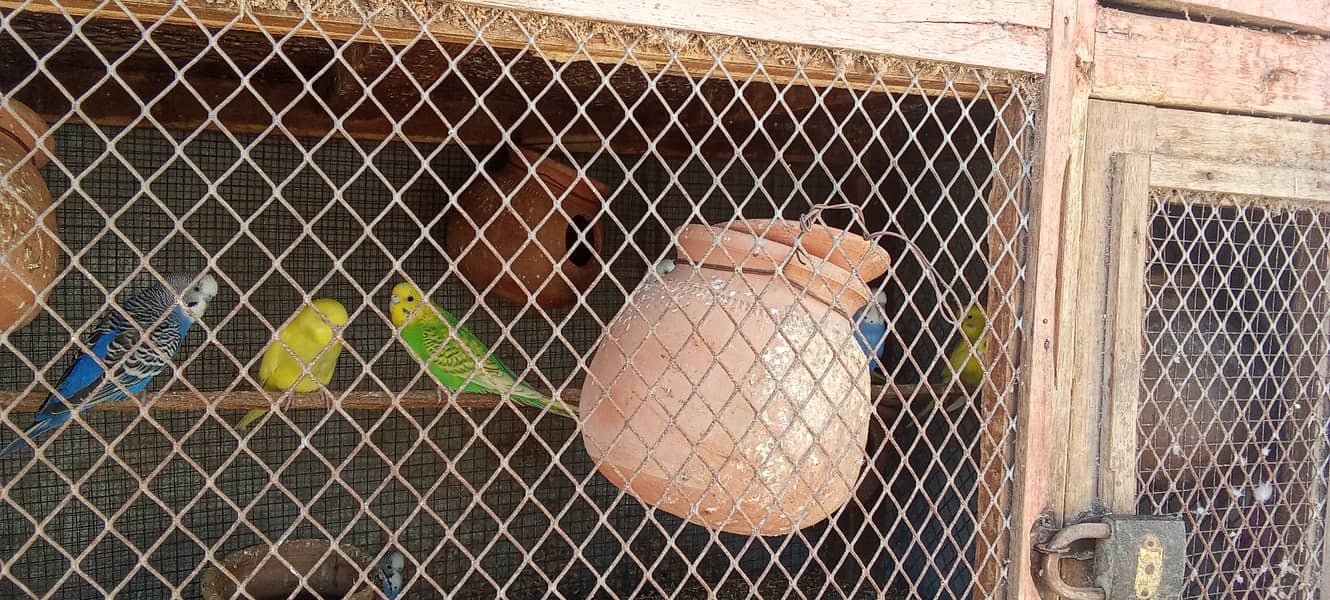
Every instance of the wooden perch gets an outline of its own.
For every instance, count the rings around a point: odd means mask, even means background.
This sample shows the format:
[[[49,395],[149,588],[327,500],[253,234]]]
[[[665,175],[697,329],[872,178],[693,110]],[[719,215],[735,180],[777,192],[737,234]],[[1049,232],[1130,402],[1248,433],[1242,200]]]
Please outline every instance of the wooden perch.
[[[402,392],[395,394],[367,391],[333,392],[343,410],[381,410],[394,406],[405,408],[442,408],[446,407],[477,408],[493,407],[499,403],[500,397],[492,394],[472,393],[451,394],[444,390]],[[210,406],[219,409],[247,410],[257,408],[269,408],[282,401],[282,394],[251,390],[194,392],[188,391],[171,391],[151,393],[146,396],[149,410],[182,411],[200,411]],[[36,412],[47,397],[45,393],[35,392],[26,394],[10,391],[0,391],[0,405],[7,406],[17,405],[16,410],[23,412]],[[319,392],[294,394],[293,409],[325,409],[325,397]],[[93,410],[138,411],[138,402],[112,402],[96,406]],[[580,389],[571,389],[561,396],[564,402],[575,406],[580,395]]]
[[[392,393],[366,391],[334,392],[341,408],[349,410],[382,410],[395,406],[403,408],[489,408],[498,405],[501,397],[493,394],[471,393],[454,394],[441,390]],[[195,392],[187,391],[168,391],[147,394],[148,409],[158,411],[201,411],[211,407],[221,410],[245,410],[271,407],[281,401],[283,395],[253,390]],[[884,396],[882,386],[874,386],[872,395],[883,406],[900,406],[903,401],[914,397],[916,392],[939,399],[938,405],[946,404],[945,400],[967,396],[966,391],[955,386],[947,393],[942,386],[929,386],[922,392],[917,385],[888,385]],[[0,405],[21,412],[36,412],[45,401],[48,394],[42,392],[0,391]],[[294,394],[293,408],[324,410],[325,397],[318,392]],[[132,412],[140,410],[138,402],[112,402],[96,406],[93,410],[126,411]],[[581,389],[570,388],[561,395],[563,402],[576,407],[581,394]]]

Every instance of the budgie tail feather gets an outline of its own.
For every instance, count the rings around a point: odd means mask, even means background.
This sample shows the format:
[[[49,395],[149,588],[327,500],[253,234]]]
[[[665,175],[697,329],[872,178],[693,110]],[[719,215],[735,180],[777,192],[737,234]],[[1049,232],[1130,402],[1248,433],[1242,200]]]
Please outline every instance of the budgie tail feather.
[[[550,412],[571,418],[577,419],[577,410],[560,400],[556,400],[539,392],[539,391],[524,383],[518,382],[512,391],[512,398],[516,401],[527,406],[538,409],[542,409],[549,405]]]

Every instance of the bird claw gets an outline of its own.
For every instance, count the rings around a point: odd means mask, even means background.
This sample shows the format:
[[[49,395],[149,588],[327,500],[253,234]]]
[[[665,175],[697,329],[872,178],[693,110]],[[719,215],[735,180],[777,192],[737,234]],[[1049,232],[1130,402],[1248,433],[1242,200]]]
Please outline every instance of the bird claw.
[[[335,402],[335,397],[330,391],[325,388],[320,388],[322,396],[324,400],[325,409],[329,411],[333,410]]]

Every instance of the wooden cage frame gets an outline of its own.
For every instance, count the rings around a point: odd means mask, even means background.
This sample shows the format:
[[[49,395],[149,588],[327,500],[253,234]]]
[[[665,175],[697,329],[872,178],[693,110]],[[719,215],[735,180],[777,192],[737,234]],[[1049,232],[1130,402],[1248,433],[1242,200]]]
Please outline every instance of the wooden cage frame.
[[[1024,323],[1016,447],[985,452],[1008,452],[1018,468],[1011,497],[991,499],[1009,515],[1012,539],[980,542],[1007,548],[1005,563],[985,561],[976,579],[977,592],[988,597],[1039,598],[1039,559],[1031,544],[1103,501],[1112,508],[1128,509],[1128,490],[1101,486],[1095,476],[1100,449],[1100,402],[1127,401],[1130,393],[1104,393],[1112,387],[1102,379],[1104,332],[1086,326],[1103,307],[1071,298],[1107,298],[1112,280],[1097,251],[1123,252],[1132,245],[1106,238],[1107,185],[1158,185],[1296,198],[1322,206],[1330,194],[1330,96],[1330,2],[1294,0],[1121,0],[996,0],[991,2],[884,0],[660,3],[632,0],[587,3],[570,0],[476,0],[465,10],[510,9],[544,14],[557,23],[540,50],[555,60],[595,58],[612,43],[604,36],[614,28],[640,26],[682,33],[636,51],[642,65],[699,64],[689,51],[742,38],[808,46],[817,67],[781,70],[778,60],[765,66],[777,78],[800,78],[819,85],[860,85],[869,54],[955,64],[960,82],[946,89],[944,77],[919,79],[925,90],[962,94],[974,92],[964,69],[1001,69],[1042,82],[1038,137],[1030,142],[1037,159],[1030,199],[1030,257],[1025,268],[1024,315],[996,314],[999,331]],[[291,35],[326,35],[349,42],[368,35],[391,43],[415,40],[420,24],[402,17],[391,2],[293,3],[271,0],[232,4],[193,0],[179,4],[162,0],[0,0],[0,9],[97,15],[112,19],[199,22]],[[1107,469],[1124,469],[1130,427],[1111,422]],[[427,28],[440,41],[461,35],[443,19]],[[494,43],[526,46],[521,33],[495,31]],[[205,116],[184,113],[161,121],[192,128]],[[269,399],[259,396],[229,400],[234,407],[266,407]],[[360,26],[362,14],[374,14],[375,34]],[[1021,265],[1003,264],[999,277],[1014,277]],[[1006,215],[999,230],[1015,228],[1019,215]],[[381,133],[381,124],[365,123],[365,136]],[[1082,287],[1071,293],[1059,282],[1080,281]],[[301,10],[319,15],[317,32]],[[123,122],[110,105],[106,123]],[[1010,568],[1005,589],[998,584],[1003,568]],[[1120,131],[1106,138],[1106,118]],[[755,66],[737,59],[734,73]],[[1011,368],[998,369],[998,378],[1016,376]],[[418,400],[423,407],[437,402],[433,394]],[[181,399],[182,407],[197,408],[199,400]],[[432,1],[413,2],[429,14]],[[612,25],[586,28],[587,19]],[[1320,582],[1322,594],[1330,593],[1330,580]],[[462,397],[462,405],[487,399]],[[227,123],[244,132],[246,123]],[[299,404],[319,403],[312,395]]]

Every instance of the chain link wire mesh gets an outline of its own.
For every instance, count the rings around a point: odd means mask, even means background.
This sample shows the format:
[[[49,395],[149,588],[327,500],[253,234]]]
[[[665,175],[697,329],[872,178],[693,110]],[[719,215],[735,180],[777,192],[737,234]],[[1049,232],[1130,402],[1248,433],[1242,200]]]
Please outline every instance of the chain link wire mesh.
[[[1182,513],[1189,528],[1185,597],[1232,598],[1315,597],[1322,564],[1326,484],[1326,346],[1328,224],[1325,213],[1283,206],[1277,200],[1201,194],[1161,189],[1152,191],[1151,238],[1147,271],[1145,349],[1140,420],[1140,512],[1144,514]]]
[[[121,308],[126,294],[170,271],[207,271],[222,287],[175,361],[139,399],[97,407],[0,463],[0,597],[204,597],[204,576],[242,549],[314,539],[317,561],[341,562],[367,597],[381,597],[377,565],[395,551],[404,555],[404,598],[667,597],[961,597],[1003,585],[1009,497],[1023,264],[1034,105],[1022,78],[988,71],[440,4],[397,7],[389,13],[279,14],[171,3],[154,15],[97,16],[35,3],[0,16],[0,90],[46,117],[56,153],[41,172],[53,196],[62,267],[35,320],[0,336],[0,379],[6,440],[19,437],[107,306]],[[713,531],[643,504],[598,473],[574,420],[516,405],[509,395],[453,394],[410,357],[388,313],[393,284],[408,280],[457,317],[525,383],[575,403],[607,326],[674,248],[681,225],[765,218],[797,219],[817,205],[860,206],[862,216],[827,213],[825,222],[857,234],[901,231],[910,244],[884,238],[892,267],[869,287],[886,292],[885,366],[872,390],[869,432],[852,498],[828,519],[781,536],[748,536]],[[528,250],[544,225],[568,220],[568,249],[596,242],[565,206],[568,191],[526,172],[558,207],[502,232],[496,216],[463,215],[470,185],[491,186],[513,204],[493,168],[516,158],[515,146],[604,184],[609,192],[592,214],[603,235],[572,306],[551,308],[499,298],[500,281],[462,277],[460,262],[481,251],[497,252],[499,236],[526,237]],[[334,408],[308,393],[242,431],[234,425],[246,409],[276,403],[258,378],[262,352],[305,301],[334,297],[348,308],[342,353],[329,384]],[[983,305],[991,317],[980,385],[939,377],[967,304]],[[296,590],[247,590],[257,598],[342,597],[306,575]],[[457,256],[447,251],[446,225],[456,218],[480,234]],[[840,365],[863,359],[853,345],[840,349]],[[799,477],[826,475],[795,456]],[[540,245],[542,257],[559,265],[571,258]],[[309,572],[288,555],[273,556],[280,567]],[[795,345],[795,374],[812,370]],[[257,577],[222,575],[241,589]]]

